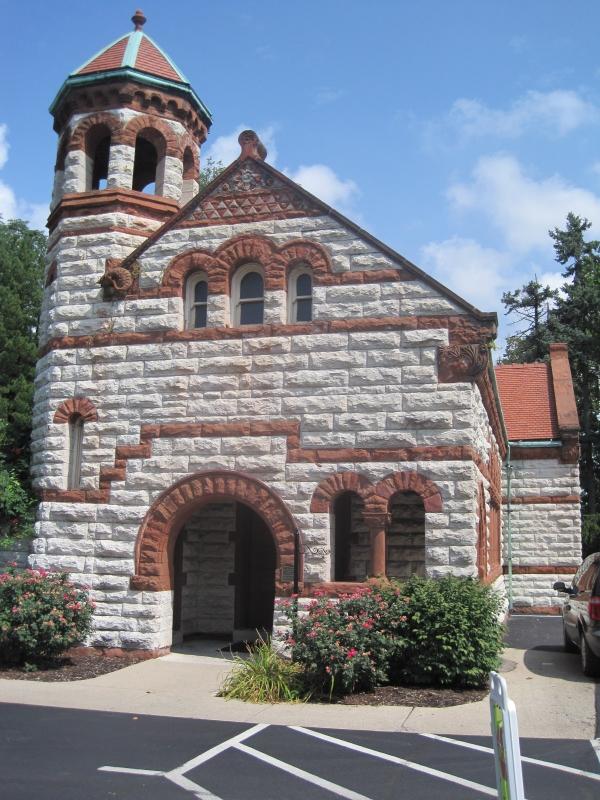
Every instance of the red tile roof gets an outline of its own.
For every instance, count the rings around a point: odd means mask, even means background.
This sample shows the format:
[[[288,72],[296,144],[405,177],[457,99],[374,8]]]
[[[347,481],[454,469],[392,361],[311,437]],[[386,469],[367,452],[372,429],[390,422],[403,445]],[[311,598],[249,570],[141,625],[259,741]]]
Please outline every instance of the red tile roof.
[[[119,68],[122,64],[124,54],[129,38],[129,34],[100,53],[94,58],[80,69],[76,74],[87,74],[106,70]]]
[[[135,68],[152,74],[167,79],[181,82],[182,78],[156,46],[145,35],[140,44],[135,63]]]
[[[510,441],[560,439],[551,370],[547,363],[531,363],[529,364],[501,365],[494,368],[508,436]]]
[[[144,33],[140,31],[133,31],[110,45],[100,52],[75,72],[75,75],[91,74],[126,67],[132,68],[165,79],[181,83],[185,82],[185,78],[174,66],[154,42]]]

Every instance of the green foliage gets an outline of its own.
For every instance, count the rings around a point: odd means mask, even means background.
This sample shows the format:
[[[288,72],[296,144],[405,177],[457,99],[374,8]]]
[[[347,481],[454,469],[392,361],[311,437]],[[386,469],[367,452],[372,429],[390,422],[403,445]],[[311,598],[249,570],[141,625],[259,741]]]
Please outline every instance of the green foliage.
[[[6,573],[0,573],[0,660],[6,664],[42,663],[61,655],[70,647],[80,642],[89,633],[93,608],[85,593],[71,585],[65,573],[48,573],[43,570],[27,570],[19,572],[13,567],[9,567]]]
[[[368,690],[385,683],[465,688],[485,686],[490,670],[497,668],[502,647],[502,627],[498,621],[502,601],[491,589],[474,580],[448,577],[437,580],[414,577],[403,584],[396,581],[382,581],[369,587],[359,587],[353,594],[342,597],[337,601],[321,597],[311,602],[306,615],[300,615],[294,600],[282,604],[292,623],[292,633],[286,638],[294,661],[301,665],[307,684],[314,693],[334,695]]]
[[[199,181],[199,191],[202,191],[210,183],[224,171],[225,167],[221,161],[216,161],[209,156],[204,163],[204,167],[200,170]]]
[[[548,346],[551,337],[547,323],[550,307],[557,299],[558,291],[541,285],[536,278],[513,292],[505,292],[502,296],[502,301],[506,309],[506,315],[513,314],[522,327],[519,333],[507,338],[506,351],[501,363],[518,363],[529,362],[546,358],[548,354]]]
[[[398,679],[404,683],[464,688],[485,686],[491,670],[497,669],[503,646],[503,627],[497,620],[501,609],[501,599],[491,588],[475,580],[447,576],[438,580],[426,579],[413,576],[401,588],[408,607],[405,624],[402,629],[405,645],[394,667]]]
[[[301,665],[308,686],[317,694],[343,694],[370,689],[388,681],[390,660],[403,643],[401,629],[406,608],[398,586],[386,590],[387,594],[375,587],[360,587],[352,594],[341,597],[338,602],[319,596],[310,605],[306,616],[299,615],[293,600],[280,604],[292,621],[292,632],[285,642],[291,647],[292,660]]]
[[[593,553],[600,552],[600,514],[592,514],[588,515],[583,515],[582,522],[582,541],[583,559]]]
[[[245,658],[235,655],[233,670],[227,675],[219,692],[219,696],[229,699],[237,699],[257,703],[270,703],[298,701],[304,699],[305,693],[300,667],[279,655],[269,642],[261,638],[257,644],[247,646],[249,656]]]

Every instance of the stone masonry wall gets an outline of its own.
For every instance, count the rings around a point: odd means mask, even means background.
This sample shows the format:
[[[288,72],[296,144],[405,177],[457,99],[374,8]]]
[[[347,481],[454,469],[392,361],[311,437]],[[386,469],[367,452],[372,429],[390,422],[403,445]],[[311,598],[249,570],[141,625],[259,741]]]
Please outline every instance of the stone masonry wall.
[[[447,328],[264,336],[102,346],[83,343],[77,348],[50,350],[37,365],[32,467],[37,488],[44,490],[66,489],[67,424],[53,422],[58,405],[71,397],[87,397],[96,407],[98,420],[84,424],[82,489],[98,489],[101,469],[114,467],[116,446],[139,445],[142,424],[238,423],[242,421],[297,421],[300,426],[300,449],[339,449],[339,461],[289,460],[285,435],[220,435],[154,437],[150,457],[127,459],[125,478],[112,481],[109,503],[42,502],[31,564],[70,570],[74,580],[91,589],[96,606],[94,645],[155,648],[171,644],[171,592],[139,592],[129,588],[138,529],[151,503],[176,481],[201,470],[228,469],[249,473],[269,484],[293,513],[304,540],[305,581],[327,581],[331,578],[329,513],[310,513],[311,497],[321,481],[337,471],[354,470],[374,482],[398,471],[415,471],[436,484],[443,498],[442,512],[425,514],[425,568],[428,574],[476,575],[476,496],[480,472],[473,461],[444,458],[444,448],[465,445],[487,462],[492,434],[478,388],[469,383],[437,383],[437,348],[448,343]],[[57,264],[57,278],[51,286],[43,320],[42,342],[56,336],[182,330],[184,308],[180,297],[104,302],[97,281],[103,273],[105,259],[126,256],[139,238],[123,233],[62,235],[63,221],[54,233],[50,259]],[[319,242],[329,250],[334,272],[394,268],[391,260],[326,216],[171,231],[140,258],[141,287],[155,287],[173,257],[192,248],[212,249],[232,236],[250,232],[267,236],[279,245],[302,236]],[[315,320],[462,313],[462,309],[420,280],[314,288]],[[351,454],[375,448],[417,448],[435,448],[436,459],[366,461]],[[267,321],[286,320],[286,292],[276,291],[266,298]],[[211,326],[228,324],[228,298],[219,294],[209,310]],[[104,223],[116,224],[116,215],[105,215]]]
[[[511,493],[512,500],[511,513],[513,567],[513,601],[516,606],[537,608],[554,607],[560,604],[560,596],[551,588],[555,580],[570,581],[572,577],[557,570],[550,573],[534,569],[538,567],[547,570],[553,565],[578,566],[581,561],[581,528],[579,504],[575,502],[551,502],[560,497],[578,497],[580,492],[578,464],[563,464],[557,459],[514,460]],[[506,506],[504,506],[504,528],[503,532],[504,560],[506,564],[508,535]],[[503,474],[503,495],[507,493],[506,475]],[[518,502],[523,498],[534,502]],[[528,571],[519,575],[519,570]]]

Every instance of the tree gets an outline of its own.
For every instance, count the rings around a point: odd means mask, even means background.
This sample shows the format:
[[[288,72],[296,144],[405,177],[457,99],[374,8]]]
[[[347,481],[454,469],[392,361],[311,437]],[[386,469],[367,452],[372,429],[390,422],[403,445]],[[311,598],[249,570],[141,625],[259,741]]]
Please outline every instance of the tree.
[[[200,171],[199,180],[199,191],[201,191],[219,175],[222,173],[225,168],[221,161],[216,161],[209,156],[206,160],[204,166]]]
[[[591,515],[597,514],[598,482],[600,461],[600,240],[585,241],[584,234],[592,226],[588,220],[570,212],[565,230],[556,229],[549,232],[553,240],[557,261],[566,267],[563,276],[567,278],[550,319],[550,328],[555,341],[563,341],[568,344],[573,372],[576,395],[581,425],[581,446],[582,452],[580,464],[586,511]]]
[[[549,313],[550,304],[556,301],[558,294],[558,290],[553,290],[548,286],[542,286],[536,278],[513,292],[505,292],[502,296],[502,302],[506,309],[506,315],[515,314],[518,321],[526,325],[516,334],[507,338],[506,352],[502,363],[516,363],[527,362],[544,359],[547,355],[550,336],[547,322]]]
[[[14,531],[29,511],[33,502],[29,490],[29,470],[33,382],[37,357],[37,342],[38,320],[43,289],[44,259],[46,248],[46,236],[41,232],[29,229],[25,221],[15,220],[4,222],[0,220],[0,535]]]

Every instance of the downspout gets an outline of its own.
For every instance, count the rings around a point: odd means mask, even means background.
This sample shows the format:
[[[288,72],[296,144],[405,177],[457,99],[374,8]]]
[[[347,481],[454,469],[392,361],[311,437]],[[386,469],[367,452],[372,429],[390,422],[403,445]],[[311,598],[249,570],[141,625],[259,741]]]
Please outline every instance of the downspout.
[[[300,544],[300,532],[296,527],[294,530],[294,554],[293,577],[293,593],[298,596],[299,590]]]
[[[511,504],[511,494],[512,474],[513,470],[511,462],[511,449],[510,442],[508,442],[507,449],[507,459],[505,464],[507,475],[507,502],[506,506],[507,520],[507,564],[508,586],[508,612],[511,613],[513,608],[512,553],[512,536],[511,515],[512,511]]]

